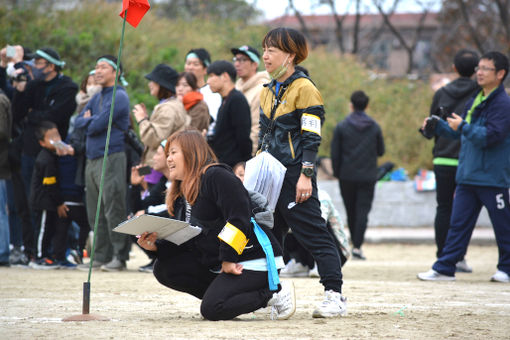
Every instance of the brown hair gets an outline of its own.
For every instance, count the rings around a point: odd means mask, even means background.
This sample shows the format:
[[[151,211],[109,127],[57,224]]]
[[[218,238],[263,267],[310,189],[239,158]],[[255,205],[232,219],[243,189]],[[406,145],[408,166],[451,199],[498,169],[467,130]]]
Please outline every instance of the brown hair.
[[[186,80],[187,84],[191,87],[193,91],[196,91],[198,88],[196,76],[193,73],[189,72],[184,72],[180,73],[177,79],[177,83],[183,78]]]
[[[167,192],[166,199],[167,208],[171,216],[174,216],[174,202],[179,196],[183,196],[189,204],[193,205],[197,199],[200,189],[200,177],[204,174],[208,167],[217,163],[217,158],[202,134],[196,130],[189,129],[173,133],[167,140],[165,147],[165,155],[168,157],[169,150],[172,144],[177,144],[181,149],[185,162],[184,166],[186,170],[185,178],[182,180],[173,180],[169,191]]]
[[[159,90],[157,95],[158,99],[159,100],[166,99],[171,97],[175,94],[173,92],[166,88],[161,85],[157,84],[159,85]]]
[[[288,53],[295,54],[294,65],[296,65],[300,63],[306,59],[308,55],[308,46],[306,41],[304,35],[295,29],[283,27],[279,27],[272,30],[267,33],[262,42],[262,47],[265,48],[270,47],[274,47]]]

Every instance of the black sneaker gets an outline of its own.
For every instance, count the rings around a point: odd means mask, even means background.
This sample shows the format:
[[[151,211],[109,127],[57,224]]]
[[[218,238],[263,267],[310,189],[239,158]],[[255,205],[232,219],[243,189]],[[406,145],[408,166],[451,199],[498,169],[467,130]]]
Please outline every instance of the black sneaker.
[[[31,266],[33,269],[44,270],[59,269],[60,267],[57,262],[51,259],[47,258],[41,258],[33,263]]]

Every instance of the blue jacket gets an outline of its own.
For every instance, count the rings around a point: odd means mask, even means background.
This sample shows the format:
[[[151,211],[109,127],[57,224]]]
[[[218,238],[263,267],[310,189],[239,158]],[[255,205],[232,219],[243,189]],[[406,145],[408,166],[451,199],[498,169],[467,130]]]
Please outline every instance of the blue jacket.
[[[481,186],[510,188],[510,98],[506,93],[504,87],[501,85],[491,93],[486,100],[479,104],[473,111],[470,124],[464,121],[457,131],[453,131],[446,122],[441,120],[436,128],[436,132],[441,135],[461,139],[461,147],[456,177],[457,184],[463,184]],[[462,117],[465,118],[475,98],[471,98],[467,103]]]
[[[96,159],[104,156],[104,152],[110,111],[112,101],[113,87],[104,88],[104,89],[93,97],[91,99],[76,119],[75,126],[77,128],[87,127],[86,156],[89,159]],[[130,109],[128,96],[124,88],[118,87],[116,92],[115,105],[113,116],[113,123],[111,131],[109,150],[109,154],[125,151],[125,139],[124,132],[129,128],[129,113]],[[91,111],[92,116],[88,118],[84,118],[83,116],[87,109]]]

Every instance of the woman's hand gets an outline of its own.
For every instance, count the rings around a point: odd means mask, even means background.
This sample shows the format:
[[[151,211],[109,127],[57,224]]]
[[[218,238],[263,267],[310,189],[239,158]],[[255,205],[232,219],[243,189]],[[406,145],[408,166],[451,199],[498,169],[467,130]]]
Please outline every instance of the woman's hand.
[[[135,105],[132,111],[135,117],[137,122],[139,122],[143,119],[147,119],[148,117],[147,110],[145,106],[145,104],[141,103],[136,105]]]
[[[155,232],[151,233],[145,232],[141,234],[137,241],[138,245],[145,249],[149,251],[157,251],[157,247],[155,243],[155,242],[157,238],[157,233]]]
[[[241,275],[242,273],[243,267],[241,264],[237,263],[223,261],[222,264],[221,272],[231,274],[237,275]]]
[[[301,174],[298,180],[296,187],[296,195],[295,202],[298,203],[302,203],[309,199],[312,194],[312,183],[311,178],[306,176],[303,174]]]

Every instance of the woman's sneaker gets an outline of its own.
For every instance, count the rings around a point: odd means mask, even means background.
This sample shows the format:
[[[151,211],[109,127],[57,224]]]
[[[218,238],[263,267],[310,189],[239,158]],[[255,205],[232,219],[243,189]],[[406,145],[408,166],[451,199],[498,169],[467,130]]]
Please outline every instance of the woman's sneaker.
[[[344,297],[338,292],[331,290],[325,291],[325,297],[323,301],[319,304],[312,314],[313,318],[327,318],[347,315],[347,309],[346,298]]]
[[[274,293],[272,298],[268,301],[267,305],[271,307],[271,312],[270,316],[271,320],[285,320],[289,318],[294,314],[296,309],[295,290],[294,285],[292,281],[281,281],[281,289],[278,293]]]

